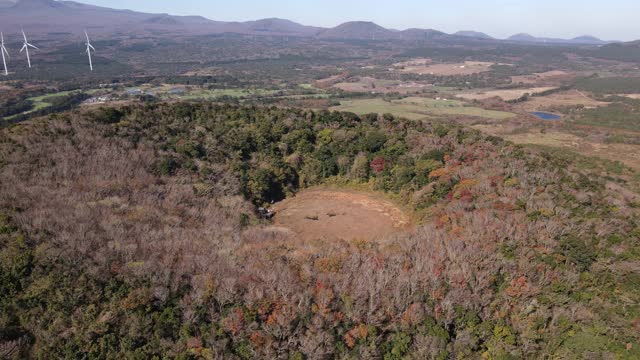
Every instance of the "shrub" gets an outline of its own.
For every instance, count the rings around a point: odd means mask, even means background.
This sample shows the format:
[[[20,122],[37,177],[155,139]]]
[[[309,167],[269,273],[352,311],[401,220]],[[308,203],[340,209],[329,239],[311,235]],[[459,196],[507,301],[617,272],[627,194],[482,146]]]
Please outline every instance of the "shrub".
[[[92,114],[93,121],[104,124],[114,124],[119,122],[123,118],[124,114],[123,112],[114,108],[109,107],[107,108],[101,108],[97,111]]]
[[[438,125],[434,130],[434,132],[437,136],[442,138],[443,137],[447,136],[449,132],[449,129],[446,127],[442,125]]]
[[[587,271],[590,267],[592,263],[596,260],[597,254],[594,244],[581,239],[574,235],[569,235],[560,242],[560,246],[565,256],[576,266],[579,271]]]
[[[371,170],[375,173],[378,174],[382,173],[385,169],[385,159],[382,157],[377,157],[371,161],[370,166]]]
[[[154,173],[163,176],[170,176],[175,174],[176,170],[180,168],[180,163],[174,157],[170,156],[164,156],[162,159],[155,163],[153,167]]]
[[[382,345],[383,355],[383,360],[399,360],[404,358],[408,351],[411,343],[411,336],[407,334],[401,332],[397,332],[392,334],[388,337],[386,342]]]

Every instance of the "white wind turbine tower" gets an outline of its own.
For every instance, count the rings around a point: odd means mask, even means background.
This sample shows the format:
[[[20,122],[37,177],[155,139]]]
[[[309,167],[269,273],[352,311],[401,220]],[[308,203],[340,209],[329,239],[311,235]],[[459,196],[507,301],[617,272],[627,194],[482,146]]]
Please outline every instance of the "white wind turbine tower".
[[[24,32],[24,30],[22,30],[23,38],[24,38],[24,42],[23,46],[20,51],[21,52],[26,50],[26,54],[28,62],[29,68],[31,68],[31,64],[29,52],[29,47],[36,49],[38,49],[37,47],[29,43],[27,39],[26,35]]]
[[[85,29],[86,43],[86,47],[87,45],[86,52],[87,54],[89,59],[89,63],[91,71],[93,71],[93,67],[91,54],[91,50],[96,51],[95,49],[90,43],[89,37],[86,30]]]
[[[9,54],[4,44],[4,39],[3,34],[4,33],[0,32],[0,41],[1,39],[0,46],[0,53],[2,54],[2,58],[4,67],[4,75],[7,76],[8,74],[7,64],[6,61],[8,57],[9,59]]]

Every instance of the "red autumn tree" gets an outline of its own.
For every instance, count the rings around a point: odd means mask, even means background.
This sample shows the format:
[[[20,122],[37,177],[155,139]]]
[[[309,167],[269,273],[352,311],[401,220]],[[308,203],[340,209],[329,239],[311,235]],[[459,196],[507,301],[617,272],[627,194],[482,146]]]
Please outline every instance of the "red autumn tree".
[[[382,157],[377,157],[371,161],[370,166],[371,169],[374,173],[379,174],[383,171],[384,171],[385,165],[385,159]]]

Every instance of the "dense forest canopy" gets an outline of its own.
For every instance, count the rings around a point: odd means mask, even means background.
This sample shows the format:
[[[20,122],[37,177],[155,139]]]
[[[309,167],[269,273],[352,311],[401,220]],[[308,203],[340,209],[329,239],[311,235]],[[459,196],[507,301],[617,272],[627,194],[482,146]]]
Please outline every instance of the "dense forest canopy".
[[[620,177],[595,175],[557,156],[520,147],[470,129],[444,124],[404,120],[388,116],[230,105],[177,103],[147,104],[64,113],[0,129],[0,357],[69,358],[371,358],[400,359],[590,357],[639,358],[640,325],[640,235],[639,200]],[[413,210],[417,224],[413,230],[384,243],[353,241],[300,244],[270,230],[254,209],[309,187],[329,183],[335,186],[357,185],[385,193]]]

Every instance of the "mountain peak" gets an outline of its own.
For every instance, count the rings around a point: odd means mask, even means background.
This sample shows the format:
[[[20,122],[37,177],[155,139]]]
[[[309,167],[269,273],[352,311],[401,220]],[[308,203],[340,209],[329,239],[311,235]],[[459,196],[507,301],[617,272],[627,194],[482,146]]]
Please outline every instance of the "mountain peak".
[[[467,37],[482,39],[492,39],[494,38],[482,32],[466,30],[462,30],[464,31],[459,31],[452,35]]]
[[[535,41],[538,39],[537,38],[529,34],[525,33],[519,33],[509,37],[508,40],[527,41]]]
[[[594,36],[588,35],[583,35],[572,39],[572,41],[579,41],[598,42],[602,42],[604,41]]]
[[[266,33],[295,34],[313,35],[318,32],[318,28],[303,25],[290,20],[275,17],[273,18],[269,18],[252,21],[245,23],[250,31]]]
[[[395,32],[387,29],[379,25],[369,21],[352,21],[341,24],[334,28],[325,30],[318,35],[322,38],[345,39],[370,40],[379,40],[395,38],[396,37]]]

